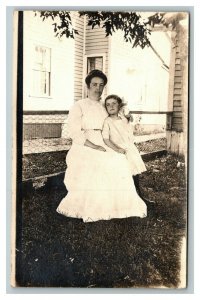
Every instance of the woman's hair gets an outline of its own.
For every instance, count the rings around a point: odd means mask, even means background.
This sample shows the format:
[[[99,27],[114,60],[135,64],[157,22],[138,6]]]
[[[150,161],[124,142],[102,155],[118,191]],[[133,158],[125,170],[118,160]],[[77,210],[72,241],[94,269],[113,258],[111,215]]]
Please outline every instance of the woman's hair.
[[[119,105],[120,110],[122,107],[126,106],[126,102],[125,104],[122,99],[118,96],[114,94],[110,94],[112,95],[108,95],[105,99],[105,104],[106,106],[106,101],[109,99],[113,99],[117,100],[117,101]]]
[[[104,83],[105,86],[107,83],[107,77],[102,71],[95,69],[91,71],[90,72],[86,77],[85,80],[86,83],[88,88],[89,88],[91,80],[94,77],[98,77],[103,79]]]

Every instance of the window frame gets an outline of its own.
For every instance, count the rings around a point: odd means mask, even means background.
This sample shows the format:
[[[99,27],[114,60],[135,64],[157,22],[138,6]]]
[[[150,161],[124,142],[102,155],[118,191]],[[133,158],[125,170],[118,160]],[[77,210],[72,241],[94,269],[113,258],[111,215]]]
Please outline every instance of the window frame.
[[[33,81],[33,72],[39,71],[42,72],[41,70],[35,68],[34,58],[35,52],[34,48],[39,47],[49,49],[50,56],[49,59],[50,71],[43,71],[46,72],[48,75],[49,73],[49,94],[41,94],[38,92],[34,93],[33,87],[31,83],[29,97],[35,98],[39,98],[52,99],[52,51],[52,47],[49,47],[49,45],[45,45],[39,42],[35,42],[31,44],[32,55],[31,64],[30,66],[31,82]]]
[[[105,72],[105,67],[106,57],[106,53],[97,53],[99,52],[95,53],[89,54],[84,55],[83,73],[83,79],[82,94],[82,98],[86,98],[87,92],[87,88],[85,83],[85,79],[87,75],[88,58],[102,57],[103,59],[103,61],[102,66],[103,64],[102,72],[106,73]]]

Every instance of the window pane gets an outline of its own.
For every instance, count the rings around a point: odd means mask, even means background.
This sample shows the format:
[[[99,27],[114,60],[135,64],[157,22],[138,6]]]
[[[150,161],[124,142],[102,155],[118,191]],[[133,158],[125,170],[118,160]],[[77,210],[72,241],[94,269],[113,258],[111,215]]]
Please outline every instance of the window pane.
[[[37,70],[33,70],[33,71],[32,94],[35,96],[50,96],[50,72],[39,71]]]
[[[51,49],[43,46],[36,45],[33,50],[34,50],[32,74],[32,95],[40,97],[41,96],[50,96],[50,89],[51,69]]]
[[[103,70],[103,57],[88,57],[87,62],[87,73],[88,73],[93,70],[96,69]]]
[[[45,51],[43,53],[43,66],[45,70],[45,71],[49,71],[50,73],[50,61],[51,55],[50,50],[49,48],[45,48]]]
[[[97,57],[95,60],[95,69],[98,69],[102,71],[103,69],[103,58],[101,57]]]

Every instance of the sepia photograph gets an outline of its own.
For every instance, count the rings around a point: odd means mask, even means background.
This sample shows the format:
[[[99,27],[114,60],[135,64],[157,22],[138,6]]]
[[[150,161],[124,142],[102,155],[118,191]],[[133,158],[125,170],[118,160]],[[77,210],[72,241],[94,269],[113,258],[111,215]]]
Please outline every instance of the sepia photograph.
[[[189,104],[189,26],[190,14],[188,10],[166,11],[107,10],[100,10],[15,10],[13,16],[13,79],[13,178],[11,270],[11,287],[114,288],[187,289],[188,267],[188,194],[189,122],[188,118]]]

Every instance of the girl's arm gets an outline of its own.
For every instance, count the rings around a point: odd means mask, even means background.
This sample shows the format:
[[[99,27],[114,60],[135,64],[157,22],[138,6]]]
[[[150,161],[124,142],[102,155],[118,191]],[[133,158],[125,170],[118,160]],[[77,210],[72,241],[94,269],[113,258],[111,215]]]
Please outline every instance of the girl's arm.
[[[105,144],[112,149],[117,152],[122,154],[126,154],[126,153],[125,149],[121,148],[114,143],[109,139],[103,139]]]
[[[110,138],[110,128],[108,119],[105,119],[103,126],[102,135],[104,143],[109,147],[115,151],[119,153],[125,154],[126,152],[126,151],[118,146],[113,142],[112,141]]]

